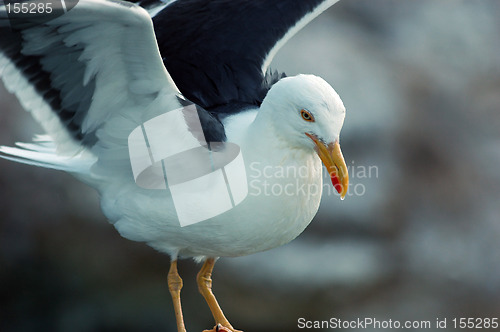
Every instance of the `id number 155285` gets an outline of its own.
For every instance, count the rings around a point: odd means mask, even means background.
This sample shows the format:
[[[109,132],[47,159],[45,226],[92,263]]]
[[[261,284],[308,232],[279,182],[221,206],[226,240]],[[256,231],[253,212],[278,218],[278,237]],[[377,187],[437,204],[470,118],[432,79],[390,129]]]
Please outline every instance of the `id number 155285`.
[[[483,328],[487,329],[491,328],[495,329],[499,327],[499,318],[453,318],[452,321],[455,329],[479,329]]]
[[[51,2],[25,2],[19,3],[7,3],[6,5],[7,13],[10,14],[48,14],[52,13],[53,9]]]

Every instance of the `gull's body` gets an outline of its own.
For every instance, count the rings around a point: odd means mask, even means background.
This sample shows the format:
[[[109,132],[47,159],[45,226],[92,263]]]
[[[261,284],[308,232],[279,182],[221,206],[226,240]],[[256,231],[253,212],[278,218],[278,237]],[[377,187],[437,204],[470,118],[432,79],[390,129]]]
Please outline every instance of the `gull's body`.
[[[65,170],[99,191],[103,212],[123,237],[136,241],[142,241],[172,257],[169,285],[174,301],[179,330],[184,332],[179,294],[182,284],[176,270],[177,257],[193,257],[206,262],[198,278],[200,290],[207,300],[217,322],[232,330],[209,290],[211,268],[218,257],[245,255],[277,247],[294,239],[306,228],[318,210],[322,187],[322,160],[343,197],[347,189],[347,171],[339,147],[339,136],[346,111],[338,95],[324,80],[310,74],[286,78],[266,76],[267,67],[280,46],[306,23],[337,1],[312,0],[293,5],[289,16],[282,19],[280,35],[266,41],[256,60],[244,60],[259,49],[249,51],[249,55],[237,52],[243,43],[237,39],[229,46],[221,45],[222,54],[209,54],[210,42],[201,42],[182,25],[186,18],[180,13],[192,11],[194,23],[200,21],[199,13],[193,11],[193,4],[210,7],[209,1],[177,1],[151,8],[155,15],[156,40],[151,19],[143,8],[105,0],[83,0],[66,14],[37,26],[7,33],[7,19],[0,17],[0,33],[8,37],[0,43],[0,75],[9,90],[17,95],[23,107],[33,114],[50,136],[34,144],[20,144],[19,148],[0,147],[3,158],[40,166]],[[206,141],[228,141],[240,147],[246,171],[248,194],[242,202],[224,213],[185,227],[180,226],[169,190],[147,190],[138,186],[132,173],[127,139],[134,129],[156,116],[182,107],[179,94],[205,108],[198,110]],[[165,24],[165,31],[175,34],[169,24],[182,30],[184,46],[172,42],[157,26]],[[197,59],[192,57],[196,50],[206,55],[206,59],[219,59],[222,65],[200,64],[200,68],[192,69]],[[201,27],[213,33],[221,29],[219,23],[209,22]],[[241,3],[245,7],[256,11],[259,1]],[[231,47],[241,56],[237,62],[232,61]],[[269,2],[278,8],[289,0]],[[188,125],[182,122],[183,130],[190,135]],[[280,176],[267,176],[280,168]],[[278,195],[268,188],[282,188]],[[227,8],[234,6],[235,2],[227,1]],[[192,201],[192,209],[197,209],[197,201]]]
[[[309,173],[306,177],[295,177],[291,174],[285,178],[248,179],[249,183],[253,183],[248,196],[243,202],[225,213],[209,220],[186,227],[179,227],[172,201],[166,201],[164,194],[147,194],[141,198],[134,181],[130,185],[130,191],[124,191],[123,186],[109,190],[105,188],[102,192],[103,211],[109,219],[117,211],[131,210],[126,214],[121,214],[114,225],[121,235],[132,240],[144,241],[158,250],[176,256],[197,258],[246,255],[274,248],[289,242],[299,235],[308,225],[318,210],[322,192],[317,191],[312,195],[305,192],[289,196],[274,195],[268,191],[270,195],[263,195],[265,188],[261,186],[265,180],[267,188],[285,187],[289,184],[295,187],[307,185],[317,188],[322,188],[322,163],[315,155],[308,155],[300,151],[282,150],[282,153],[265,156],[260,148],[266,142],[259,138],[255,143],[245,139],[241,146],[244,160],[248,162],[248,166],[253,162],[249,175],[264,172],[263,167],[274,167],[283,163],[288,167],[307,168]],[[151,206],[144,213],[144,206]],[[264,164],[255,160],[266,160]],[[288,186],[290,192],[296,191]]]
[[[175,257],[202,257],[239,256],[266,250],[285,244],[297,237],[308,225],[318,210],[322,192],[322,165],[315,153],[289,144],[286,137],[281,137],[276,128],[271,125],[274,108],[266,109],[267,105],[265,100],[257,118],[257,110],[250,110],[238,119],[227,118],[224,122],[228,141],[239,145],[246,163],[249,193],[244,201],[232,209],[214,218],[186,227],[179,227],[172,201],[165,199],[165,193],[144,192],[131,180],[128,189],[124,189],[122,177],[118,178],[117,186],[104,185],[101,190],[104,213],[110,218],[121,235],[132,240],[148,242],[152,246]],[[269,188],[287,188],[281,195],[273,194]],[[294,80],[290,78],[278,83],[292,89],[294,84],[287,84],[286,80]],[[282,176],[268,176],[283,169]],[[120,210],[119,219],[114,219],[115,212]],[[295,172],[286,170],[300,170],[300,176]],[[318,78],[308,77],[315,82]]]

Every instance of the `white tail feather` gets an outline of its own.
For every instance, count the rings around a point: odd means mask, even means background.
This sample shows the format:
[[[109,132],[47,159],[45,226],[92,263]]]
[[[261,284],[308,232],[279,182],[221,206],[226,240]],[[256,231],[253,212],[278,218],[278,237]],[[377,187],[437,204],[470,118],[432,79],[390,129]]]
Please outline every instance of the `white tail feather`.
[[[86,150],[82,149],[82,151],[75,155],[70,157],[56,154],[56,146],[54,142],[45,140],[37,143],[16,143],[17,147],[0,146],[0,158],[31,165],[66,171],[72,173],[77,173],[84,174],[88,173],[91,166],[97,160]]]

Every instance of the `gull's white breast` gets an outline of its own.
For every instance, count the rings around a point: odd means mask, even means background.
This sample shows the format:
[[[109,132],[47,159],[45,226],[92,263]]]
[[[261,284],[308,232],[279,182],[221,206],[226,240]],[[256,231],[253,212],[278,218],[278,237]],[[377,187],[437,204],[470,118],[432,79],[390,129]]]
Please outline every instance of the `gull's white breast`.
[[[248,112],[238,119],[230,119],[225,124],[228,141],[239,145],[244,159],[248,186],[248,195],[239,205],[213,218],[185,227],[180,226],[169,191],[146,190],[138,187],[133,181],[106,187],[102,193],[102,205],[104,213],[110,218],[121,235],[132,240],[143,241],[157,249],[175,256],[240,256],[270,249],[291,241],[305,229],[317,212],[322,192],[322,173],[320,160],[313,152],[290,148],[274,136],[272,132],[257,133],[248,131],[255,115]],[[197,203],[192,201],[192,208],[196,209]]]

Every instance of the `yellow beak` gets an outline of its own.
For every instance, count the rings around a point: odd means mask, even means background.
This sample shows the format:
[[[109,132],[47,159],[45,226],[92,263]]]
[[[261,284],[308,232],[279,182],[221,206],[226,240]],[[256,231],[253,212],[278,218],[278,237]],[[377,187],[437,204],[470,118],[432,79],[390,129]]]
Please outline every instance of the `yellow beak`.
[[[333,186],[337,190],[341,197],[341,199],[344,199],[347,193],[349,182],[349,177],[347,167],[338,142],[326,144],[321,141],[313,135],[306,133],[307,136],[312,139],[316,146],[315,149],[318,155],[325,166],[331,178]]]

